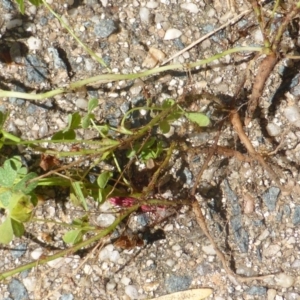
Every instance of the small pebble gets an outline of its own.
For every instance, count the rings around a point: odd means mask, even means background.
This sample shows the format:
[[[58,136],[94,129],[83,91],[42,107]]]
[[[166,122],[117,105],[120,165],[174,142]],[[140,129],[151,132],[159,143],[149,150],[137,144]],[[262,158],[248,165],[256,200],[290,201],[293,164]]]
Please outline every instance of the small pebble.
[[[154,9],[158,7],[158,2],[151,0],[147,2],[146,6],[147,8]]]
[[[28,46],[28,48],[31,50],[40,50],[42,45],[42,41],[38,38],[36,38],[32,36],[27,40]]]
[[[299,120],[300,120],[300,113],[298,107],[295,105],[290,105],[292,106],[288,106],[284,109],[283,113],[287,120],[291,123],[293,123]]]
[[[31,252],[31,255],[32,259],[36,260],[40,258],[43,253],[43,249],[42,248],[38,248],[34,250]]]
[[[112,244],[110,244],[108,245],[102,249],[101,250],[98,257],[100,261],[102,261],[109,260],[110,256],[110,253],[113,251],[114,247]]]
[[[182,8],[189,11],[191,13],[197,14],[199,11],[199,10],[196,4],[192,3],[184,3],[180,5],[181,7]]]
[[[65,263],[65,262],[64,258],[60,257],[56,259],[48,262],[47,261],[47,265],[51,267],[51,268],[58,269],[62,267]]]
[[[13,258],[17,259],[18,258],[22,257],[25,253],[27,249],[27,244],[23,243],[24,244],[20,244],[14,247],[15,248],[11,251]]]
[[[69,294],[62,294],[59,299],[60,300],[73,300],[74,298],[74,296],[72,294],[68,293]]]
[[[277,293],[275,289],[268,289],[267,294],[267,300],[274,300],[276,296]]]
[[[136,287],[132,285],[129,285],[125,287],[125,294],[131,299],[138,299],[139,297],[138,292]]]
[[[249,288],[246,291],[247,294],[249,295],[253,295],[253,296],[257,295],[258,296],[262,296],[266,294],[267,293],[267,289],[265,287],[257,286],[253,286]]]
[[[151,18],[151,14],[149,9],[145,7],[141,7],[139,13],[140,18],[142,23],[146,24],[150,23]]]
[[[23,279],[23,283],[27,290],[27,291],[32,292],[36,289],[37,278],[36,278],[32,276],[28,277]]]
[[[266,129],[269,135],[272,136],[277,136],[281,134],[281,128],[277,125],[271,122],[266,126]]]
[[[178,38],[182,35],[182,32],[180,30],[173,28],[169,28],[166,32],[164,38],[164,40],[172,40]]]
[[[293,276],[285,274],[286,273],[280,273],[275,276],[275,281],[277,285],[281,287],[286,288],[292,287],[295,281],[295,278]]]
[[[111,225],[115,220],[115,216],[112,214],[100,214],[97,218],[97,224],[101,227],[107,227]]]
[[[28,291],[26,289],[22,282],[21,282],[17,279],[15,279],[13,278],[8,285],[8,290],[10,294],[11,297],[15,300],[20,300],[29,299]]]
[[[192,282],[192,277],[188,276],[184,276],[170,275],[166,280],[165,282],[166,288],[169,293],[172,293],[188,289],[188,288]]]
[[[84,109],[87,109],[88,105],[88,101],[85,99],[80,98],[76,100],[75,104],[78,108],[86,110]]]
[[[202,246],[202,249],[205,254],[210,255],[216,255],[216,254],[215,250],[212,244],[211,244],[207,246]]]
[[[296,225],[300,224],[300,207],[298,204],[295,208],[294,213],[292,219],[293,224]]]
[[[106,38],[108,37],[116,31],[117,31],[117,26],[113,20],[109,20],[109,19],[107,20],[100,20],[99,23],[94,26],[94,32],[96,36],[97,37],[102,38]]]
[[[277,187],[271,187],[265,191],[262,195],[263,201],[269,210],[270,212],[275,211],[277,200],[278,202],[278,198],[280,191],[281,190]]]
[[[126,286],[128,286],[131,281],[131,279],[127,277],[123,276],[125,277],[122,277],[121,282],[123,284]]]
[[[23,23],[21,19],[12,19],[14,20],[10,20],[6,23],[6,27],[8,30],[12,29],[16,27],[22,26],[22,22]]]

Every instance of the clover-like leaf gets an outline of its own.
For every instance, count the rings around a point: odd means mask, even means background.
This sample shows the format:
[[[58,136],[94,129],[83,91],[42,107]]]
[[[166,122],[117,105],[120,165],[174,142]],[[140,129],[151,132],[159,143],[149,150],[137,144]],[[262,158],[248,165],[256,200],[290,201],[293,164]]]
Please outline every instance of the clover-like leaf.
[[[1,225],[0,223],[0,233],[1,231],[0,238],[0,243],[5,244],[7,244],[11,242],[13,238],[13,228],[11,222],[11,220],[8,216]]]
[[[102,189],[104,189],[106,186],[109,180],[113,175],[113,173],[109,171],[105,171],[103,172],[98,176],[97,181],[98,186]]]
[[[11,223],[14,235],[17,237],[20,237],[24,234],[25,230],[23,223],[21,223],[11,218]]]
[[[63,235],[63,239],[65,243],[69,243],[74,244],[81,242],[83,237],[83,233],[81,229],[75,229],[77,230],[72,230]]]
[[[13,187],[14,192],[15,191],[20,191],[24,193],[24,194],[28,194],[35,189],[38,183],[37,181],[29,182],[30,181],[36,177],[37,177],[37,174],[33,172],[29,173]]]
[[[208,126],[210,124],[210,120],[209,119],[205,114],[194,112],[186,112],[185,115],[190,121],[196,123],[198,126],[203,127]]]

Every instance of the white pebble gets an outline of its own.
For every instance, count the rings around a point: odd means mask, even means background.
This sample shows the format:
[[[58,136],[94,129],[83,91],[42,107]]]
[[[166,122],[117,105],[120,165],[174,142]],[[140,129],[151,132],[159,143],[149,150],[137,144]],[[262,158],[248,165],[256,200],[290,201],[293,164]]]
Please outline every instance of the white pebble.
[[[275,289],[268,289],[267,294],[267,300],[274,300],[276,296],[277,293]]]
[[[35,291],[36,287],[36,283],[37,279],[33,277],[28,277],[23,279],[23,283],[26,288],[28,292],[32,292]]]
[[[108,245],[102,249],[99,253],[99,260],[101,261],[108,260],[110,257],[111,252],[113,251],[114,247],[112,244],[110,244]]]
[[[116,251],[112,251],[110,254],[110,258],[109,256],[110,261],[115,263],[120,259],[120,255],[118,251],[114,250]]]
[[[166,264],[170,267],[172,268],[175,264],[175,261],[171,259],[167,259]]]
[[[28,48],[31,50],[40,50],[42,45],[42,41],[38,38],[36,38],[32,36],[27,40],[28,46]]]
[[[275,244],[276,245],[269,245],[265,250],[264,248],[263,254],[265,257],[269,257],[271,258],[277,255],[281,248],[279,245]]]
[[[159,61],[160,62],[163,61],[163,60],[166,56],[164,52],[158,49],[151,47],[149,50],[148,54],[144,61],[143,60],[142,66],[149,69],[155,67]]]
[[[172,246],[172,250],[174,251],[178,251],[181,250],[181,249],[180,245],[176,244]]]
[[[216,253],[214,249],[212,244],[211,244],[207,246],[203,246],[202,249],[205,254],[210,255],[215,255]]]
[[[131,281],[131,279],[127,277],[123,276],[125,277],[122,277],[121,282],[123,284],[126,286],[128,286]]]
[[[184,9],[188,10],[191,13],[195,13],[195,14],[199,12],[199,10],[196,4],[192,3],[183,3],[182,5],[181,3],[181,8]]]
[[[31,252],[31,255],[32,259],[36,260],[40,258],[40,257],[43,253],[43,249],[42,248],[38,248],[34,250]]]
[[[115,216],[112,214],[100,214],[97,218],[97,224],[101,227],[107,227],[111,225],[115,220]]]
[[[87,109],[88,105],[88,101],[85,99],[80,98],[76,100],[75,104],[78,108],[83,109]]]
[[[275,280],[276,284],[280,286],[281,287],[285,288],[289,288],[289,287],[293,286],[294,282],[295,282],[295,278],[293,276],[285,274],[286,273],[281,273],[275,276]]]
[[[276,136],[280,135],[281,131],[280,127],[277,125],[271,122],[266,126],[266,129],[269,135],[272,136]]]
[[[148,24],[150,21],[151,14],[150,13],[149,9],[145,7],[141,7],[139,13],[140,18],[142,23]]]
[[[86,275],[90,275],[93,271],[92,267],[89,265],[85,264],[83,270]]]
[[[158,7],[158,3],[156,1],[150,0],[151,1],[147,2],[146,7],[152,9],[154,9]]]
[[[138,299],[138,292],[135,286],[131,285],[127,286],[125,288],[125,293],[128,297],[129,296],[130,299]]]
[[[283,113],[287,120],[291,123],[293,123],[299,120],[300,118],[300,113],[298,107],[296,105],[292,105],[285,108]]]
[[[254,34],[254,38],[257,43],[259,43],[263,42],[263,37],[262,33],[260,29],[259,29],[255,31]]]
[[[6,23],[6,27],[9,31],[11,29],[22,25],[22,20],[20,19],[12,19],[14,20],[10,20]]]
[[[178,38],[182,35],[182,32],[180,30],[173,28],[171,28],[167,30],[164,37],[164,40],[170,40]]]
[[[116,283],[115,282],[111,282],[111,281],[107,283],[106,288],[108,291],[111,291],[115,289],[116,287]]]
[[[51,267],[52,268],[58,269],[58,268],[62,267],[65,263],[64,258],[60,257],[56,259],[51,261],[47,262],[47,265]]]

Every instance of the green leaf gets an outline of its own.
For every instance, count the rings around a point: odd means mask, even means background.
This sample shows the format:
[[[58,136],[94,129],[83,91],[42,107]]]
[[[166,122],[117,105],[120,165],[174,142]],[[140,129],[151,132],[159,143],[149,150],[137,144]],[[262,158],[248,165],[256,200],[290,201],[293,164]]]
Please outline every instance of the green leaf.
[[[8,209],[9,206],[11,202],[12,193],[11,190],[10,190],[6,188],[0,188],[0,207],[7,209]]]
[[[187,112],[183,114],[192,122],[196,123],[198,126],[203,127],[207,126],[211,123],[210,122],[209,118],[205,115],[201,113],[191,112]]]
[[[71,129],[72,130],[64,131],[59,131],[52,136],[51,140],[75,140],[76,136],[76,135],[75,131]]]
[[[28,194],[35,189],[38,184],[38,182],[36,181],[34,181],[28,184],[29,181],[37,177],[37,174],[32,172],[28,174],[13,187],[13,191],[20,191],[24,193],[24,194]]]
[[[29,0],[33,5],[37,6],[43,3],[43,1],[41,0]]]
[[[94,108],[95,109],[98,105],[98,100],[97,98],[93,98],[89,100],[88,105],[88,113],[90,114]]]
[[[75,194],[77,198],[80,202],[86,211],[88,210],[88,209],[87,205],[86,200],[81,187],[82,185],[80,181],[76,182],[71,182],[71,185]]]
[[[5,122],[8,116],[8,113],[3,113],[1,110],[0,112],[0,129],[2,129]]]
[[[82,122],[81,125],[83,129],[87,129],[90,125],[91,116],[92,115],[88,114],[86,115],[82,118]]]
[[[20,10],[21,14],[24,14],[25,10],[24,4],[24,0],[16,0],[17,3],[19,7],[19,12]]]
[[[83,227],[89,224],[89,222],[88,224],[89,219],[87,215],[85,215],[81,218],[77,218],[72,221],[72,224],[78,226]]]
[[[63,239],[65,243],[75,244],[81,242],[83,237],[83,233],[81,229],[75,229],[77,230],[72,230],[63,235]]]
[[[7,244],[11,242],[13,238],[13,230],[11,222],[11,220],[8,216],[0,226],[0,233],[1,231],[0,238],[0,243],[5,244]]]
[[[113,173],[109,171],[105,171],[103,172],[98,176],[97,181],[98,186],[102,189],[104,189],[106,187],[107,183],[108,182],[111,177],[112,179]]]
[[[175,104],[175,101],[172,99],[165,99],[162,104],[162,108],[166,109],[169,108]]]
[[[80,112],[76,112],[71,115],[68,115],[68,126],[65,131],[66,132],[71,130],[71,129],[75,130],[73,129],[78,129],[81,122],[81,117],[79,113]]]
[[[99,203],[103,203],[107,198],[108,194],[110,194],[113,189],[113,187],[111,186],[107,186],[107,187],[103,189],[99,189],[98,198],[99,199],[97,199]]]
[[[168,121],[164,120],[159,123],[159,127],[162,133],[165,134],[169,132],[170,130],[170,126]]]
[[[17,176],[17,171],[18,171],[17,167],[11,159],[4,161],[3,167],[0,168],[0,185],[6,187],[12,187]]]
[[[11,218],[19,222],[26,222],[30,219],[31,215],[32,210],[33,212],[34,206],[31,201],[31,197],[23,194],[22,197],[20,197],[18,202],[17,203],[13,208],[9,210],[9,214]],[[15,196],[14,194],[12,198]]]
[[[11,219],[11,223],[14,235],[17,237],[21,237],[24,234],[25,230],[24,225],[21,223],[13,219]]]

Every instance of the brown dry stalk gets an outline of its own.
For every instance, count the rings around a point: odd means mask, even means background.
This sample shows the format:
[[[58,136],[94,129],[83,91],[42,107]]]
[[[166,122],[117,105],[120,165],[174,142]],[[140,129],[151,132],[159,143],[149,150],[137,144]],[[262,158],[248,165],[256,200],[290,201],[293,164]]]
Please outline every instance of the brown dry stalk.
[[[258,106],[259,100],[261,96],[267,79],[274,68],[278,61],[278,57],[275,53],[271,53],[264,58],[259,67],[253,86],[252,92],[250,98],[248,102],[247,113],[248,117],[245,122],[246,124],[249,123],[250,119],[252,119],[254,112]]]
[[[237,280],[241,282],[248,282],[254,280],[262,280],[274,276],[274,274],[273,274],[258,276],[245,277],[238,275],[232,270],[230,268],[227,264],[227,261],[225,256],[219,249],[216,243],[212,237],[209,231],[205,221],[205,218],[199,206],[198,200],[194,200],[192,204],[192,208],[194,213],[196,217],[197,223],[211,243],[218,257],[221,261],[224,268],[227,274],[233,277]]]

